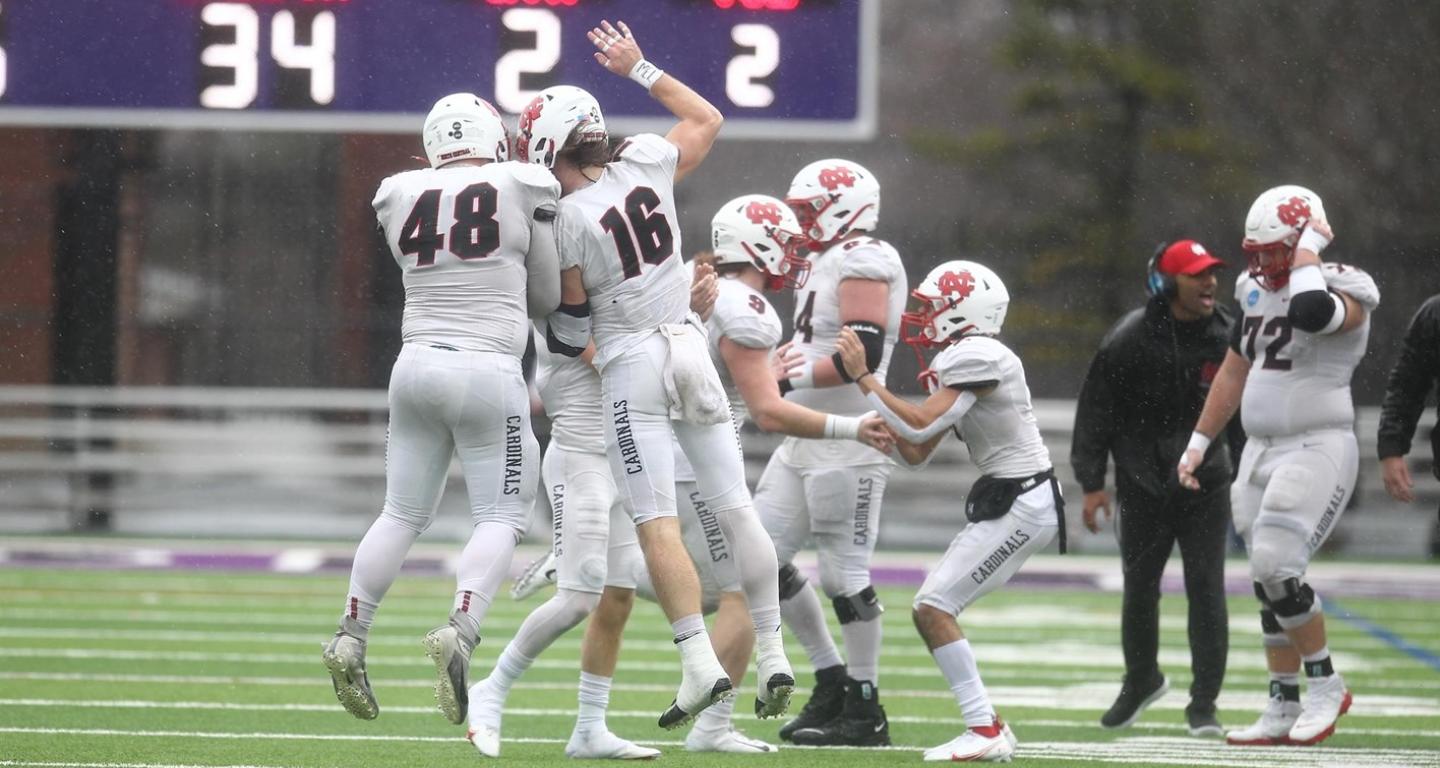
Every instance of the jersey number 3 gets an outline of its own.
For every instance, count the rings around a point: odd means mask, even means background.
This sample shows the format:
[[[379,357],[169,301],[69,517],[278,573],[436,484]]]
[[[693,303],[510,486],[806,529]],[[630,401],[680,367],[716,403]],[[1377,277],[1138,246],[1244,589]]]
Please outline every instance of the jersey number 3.
[[[497,190],[490,183],[482,182],[467,186],[454,196],[454,223],[449,232],[449,252],[463,260],[484,258],[497,249],[500,243],[499,222],[495,218],[498,208]],[[439,209],[443,190],[431,189],[421,194],[403,225],[398,242],[401,253],[417,255],[416,267],[428,267],[434,265],[436,253],[446,249],[446,235],[438,231]]]
[[[603,229],[613,237],[620,259],[625,280],[641,275],[641,260],[648,264],[657,265],[663,262],[673,253],[674,241],[672,229],[664,214],[658,210],[661,204],[658,194],[650,187],[637,187],[626,196],[624,215],[615,207],[609,208],[600,219]]]

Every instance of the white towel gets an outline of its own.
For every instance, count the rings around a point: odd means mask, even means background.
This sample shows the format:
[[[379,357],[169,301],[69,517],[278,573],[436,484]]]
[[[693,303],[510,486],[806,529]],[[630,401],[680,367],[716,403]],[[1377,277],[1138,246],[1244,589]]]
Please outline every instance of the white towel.
[[[692,323],[661,324],[660,331],[667,341],[669,346],[664,371],[664,385],[670,419],[697,425],[709,425],[722,423],[731,418],[729,401],[708,351],[705,335]]]

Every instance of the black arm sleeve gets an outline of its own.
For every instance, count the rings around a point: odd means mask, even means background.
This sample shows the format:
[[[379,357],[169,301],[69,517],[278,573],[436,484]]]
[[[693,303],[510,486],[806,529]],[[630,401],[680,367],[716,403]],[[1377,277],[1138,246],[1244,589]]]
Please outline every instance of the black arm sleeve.
[[[844,324],[855,332],[865,349],[867,369],[873,373],[879,366],[884,356],[885,331],[877,324],[865,321],[849,321]],[[842,380],[848,382],[852,381],[844,366],[839,351],[832,356],[832,361]]]
[[[1440,294],[1425,302],[1415,315],[1403,340],[1399,357],[1389,377],[1383,401],[1377,444],[1379,459],[1409,454],[1412,441],[1427,395],[1440,377]]]
[[[1331,322],[1337,309],[1337,294],[1327,290],[1311,290],[1292,295],[1287,313],[1287,317],[1294,328],[1314,334],[1324,329]],[[1341,299],[1339,311],[1344,311],[1344,303]]]
[[[1105,485],[1106,468],[1116,422],[1113,394],[1108,380],[1107,351],[1103,347],[1095,354],[1083,384],[1077,404],[1072,440],[1071,461],[1076,477],[1084,492],[1102,490]]]

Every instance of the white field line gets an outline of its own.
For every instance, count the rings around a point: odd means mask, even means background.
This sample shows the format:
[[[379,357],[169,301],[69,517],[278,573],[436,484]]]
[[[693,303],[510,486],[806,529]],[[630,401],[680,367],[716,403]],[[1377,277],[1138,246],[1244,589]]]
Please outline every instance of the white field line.
[[[99,673],[34,672],[0,672],[0,680],[45,681],[87,683],[103,682],[184,685],[264,686],[286,687],[290,686],[309,687],[316,685],[317,677],[269,676],[169,675]],[[1440,691],[1440,680],[1381,680],[1367,679],[1359,687],[1365,689],[1430,690]],[[1000,668],[984,672],[986,680],[1030,680],[1036,677],[1032,670]],[[523,680],[515,684],[521,689],[575,691],[576,682]],[[616,682],[611,689],[622,692],[661,692],[674,690],[671,685]],[[1047,680],[1062,680],[1094,683],[1094,673],[1047,670],[1041,677]],[[1268,675],[1250,675],[1227,673],[1226,682],[1233,685],[1251,685],[1263,690],[1268,684]],[[953,695],[947,690],[909,691],[885,688],[885,693],[888,698],[901,693],[920,698],[949,698]],[[432,680],[398,678],[385,680],[384,687],[415,688],[433,688]],[[1119,683],[1112,683],[1109,696],[1119,691]]]
[[[1265,768],[1273,766],[1367,766],[1434,765],[1434,752],[1429,750],[1313,747],[1304,749],[1245,748],[1181,739],[1144,737],[1102,742],[1021,742],[1018,755],[1074,760],[1115,762],[1130,761],[1160,764],[1230,766]],[[302,734],[283,732],[219,732],[205,731],[0,727],[0,733],[138,738],[142,739],[175,738],[269,741],[336,741],[426,743],[455,743],[460,737],[332,734]],[[566,739],[550,738],[505,738],[506,743],[563,744]],[[837,748],[848,751],[920,751],[920,746],[858,748]],[[641,740],[642,744],[657,746],[680,746],[684,742]]]
[[[314,712],[332,714],[341,710],[337,704],[270,704],[194,701],[39,699],[0,699],[0,707],[45,707],[101,709],[247,711],[252,712]],[[1440,739],[1440,730],[1375,729],[1343,727],[1343,733],[1376,736],[1400,736]],[[1027,726],[1071,728],[1094,731],[1098,726],[1090,721],[1022,719],[1009,723],[1022,730]],[[508,717],[576,717],[575,709],[507,707],[504,712]],[[953,717],[930,717],[895,715],[887,718],[891,723],[963,726],[963,720],[957,711]],[[384,706],[385,714],[434,716],[439,711],[433,706]],[[651,720],[657,716],[656,712],[648,710],[608,710],[606,714],[609,718]],[[1176,724],[1144,724],[1133,726],[1155,730],[1185,731],[1186,725]],[[1001,706],[1012,705],[1001,696],[996,700]],[[752,715],[738,715],[742,720],[755,720]]]
[[[64,762],[42,761],[0,760],[0,768],[164,768],[285,768],[276,766],[236,765],[205,765],[181,764],[94,762]]]
[[[0,638],[93,640],[99,637],[108,640],[172,643],[228,643],[232,644],[312,646],[327,639],[328,624],[320,624],[326,629],[315,633],[302,633],[212,630],[144,629],[107,629],[54,627],[0,627]],[[977,651],[984,659],[985,649],[995,644],[1041,648],[1046,655],[1054,645],[1053,637],[1018,629],[1013,633],[972,633]],[[389,632],[371,632],[369,642],[371,647],[412,647],[425,632],[403,633]],[[675,651],[668,633],[651,633],[654,639],[625,638],[626,649],[669,654]],[[1110,633],[1065,633],[1067,641],[1113,650],[1117,638]],[[887,657],[930,659],[930,653],[917,643],[893,643],[883,651]],[[1389,647],[1379,640],[1367,637],[1359,640],[1348,638],[1334,643],[1349,652],[1358,652],[1356,646],[1366,647],[1370,650],[1383,650]],[[1188,662],[1188,646],[1182,638],[1160,645],[1162,658],[1184,656],[1182,664]],[[553,647],[579,651],[582,640],[578,633],[554,641]],[[1353,669],[1353,662],[1347,652],[1336,655],[1337,663]],[[486,621],[485,634],[494,637],[502,626]],[[424,625],[426,631],[434,627],[434,621]]]
[[[1075,667],[1116,670],[1124,668],[1123,655],[1116,643],[1049,642],[1026,644],[977,643],[975,651],[979,664],[1018,664],[1036,668]],[[230,663],[315,664],[318,655],[291,653],[261,653],[82,648],[16,648],[0,648],[0,657],[88,659]],[[1408,658],[1373,659],[1346,653],[1335,653],[1338,669],[1366,673],[1389,669],[1413,671],[1418,663]],[[228,633],[163,632],[167,639],[199,642],[254,639],[255,635]],[[1264,654],[1257,650],[1231,650],[1229,664],[1238,669],[1264,669]],[[407,666],[430,666],[432,662],[420,655],[369,655],[371,663]],[[1162,648],[1157,657],[1162,667],[1187,668],[1191,662],[1188,650]],[[885,666],[884,673],[905,677],[934,677],[938,671],[929,663],[918,666]],[[674,663],[628,661],[621,659],[621,668],[648,671],[674,671]],[[900,646],[887,655],[919,659],[929,656],[916,646]],[[541,659],[533,665],[539,668],[575,668],[573,661]],[[551,646],[558,649],[579,650],[580,638],[562,638]],[[285,643],[323,643],[324,637],[297,636],[285,639]],[[77,630],[81,639],[94,640],[110,634],[95,630]],[[477,653],[473,663],[491,665],[495,658]],[[498,656],[500,649],[483,645]],[[639,640],[627,646],[639,647]],[[662,642],[661,648],[674,648]]]

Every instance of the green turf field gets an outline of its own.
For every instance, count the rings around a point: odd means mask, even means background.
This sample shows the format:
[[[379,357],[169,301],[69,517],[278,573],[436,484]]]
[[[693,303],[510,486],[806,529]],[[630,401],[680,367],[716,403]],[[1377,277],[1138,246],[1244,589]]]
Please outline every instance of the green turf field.
[[[153,571],[0,570],[0,766],[425,766],[476,764],[483,759],[432,707],[431,668],[418,639],[449,612],[451,581],[402,576],[382,608],[371,638],[369,669],[382,711],[376,722],[355,721],[336,704],[318,654],[334,625],[346,584],[342,577]],[[993,699],[1020,739],[1017,761],[1030,765],[1440,765],[1440,673],[1356,624],[1331,618],[1331,648],[1356,697],[1336,736],[1317,748],[1240,749],[1186,737],[1181,720],[1189,678],[1182,599],[1164,599],[1162,662],[1172,679],[1172,692],[1127,733],[1102,733],[1094,722],[1115,695],[1120,675],[1117,594],[1012,590],[997,592],[964,618]],[[639,604],[627,633],[609,720],[612,731],[664,749],[664,763],[679,766],[767,762],[792,766],[847,766],[919,763],[919,750],[946,741],[962,728],[951,694],[908,623],[909,591],[889,589],[881,688],[896,747],[882,750],[788,749],[770,756],[689,755],[680,747],[684,732],[662,732],[654,724],[678,680],[678,661],[658,607]],[[573,719],[579,630],[558,642],[513,692],[505,719],[503,762],[517,765],[560,763]],[[1219,713],[1227,726],[1250,721],[1263,703],[1265,680],[1252,601],[1234,599],[1229,677]],[[1440,655],[1440,604],[1373,600],[1343,606],[1429,655]],[[492,608],[473,673],[483,676],[526,612],[549,594],[543,593],[522,604],[502,596]],[[777,722],[740,717],[742,731],[774,741]],[[746,679],[737,711],[749,710],[753,687]],[[806,666],[799,646],[789,649],[799,672]]]

